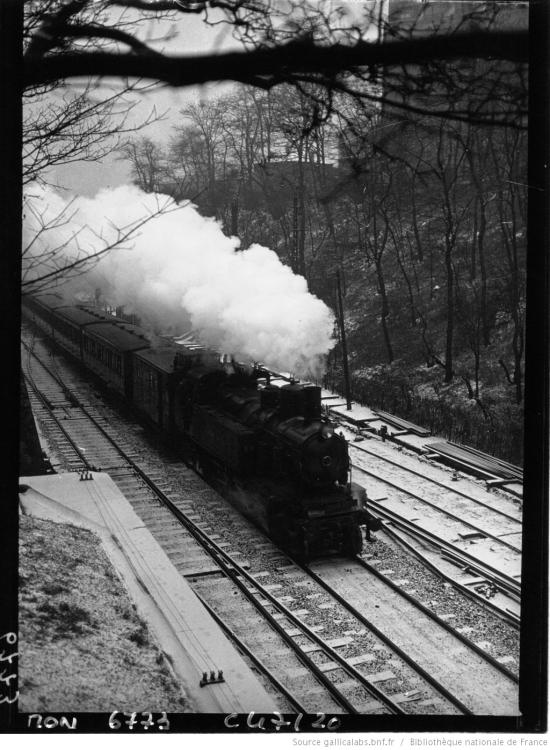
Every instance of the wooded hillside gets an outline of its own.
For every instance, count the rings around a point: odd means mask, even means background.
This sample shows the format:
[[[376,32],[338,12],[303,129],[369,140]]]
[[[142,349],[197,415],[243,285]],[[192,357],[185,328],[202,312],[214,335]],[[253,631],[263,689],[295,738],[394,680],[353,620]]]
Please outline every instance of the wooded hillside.
[[[225,97],[187,105],[168,145],[141,137],[128,144],[121,156],[131,162],[135,182],[143,189],[191,199],[204,214],[220,218],[227,233],[240,237],[243,249],[255,242],[269,246],[298,273],[306,277],[311,290],[336,310],[336,271],[342,278],[353,397],[418,422],[456,441],[466,443],[516,463],[522,463],[526,221],[526,130],[510,116],[499,122],[499,111],[509,111],[510,102],[497,100],[505,79],[508,91],[526,91],[521,69],[507,63],[475,60],[431,71],[425,83],[426,71],[387,72],[389,91],[383,107],[363,99],[309,85],[280,85],[266,92],[240,85]],[[328,361],[327,384],[343,391],[341,353],[337,346]],[[499,21],[502,26],[527,22],[520,4]],[[490,22],[472,13],[463,24],[468,31]],[[493,125],[475,115],[490,102],[495,114]],[[409,24],[410,35],[424,33],[425,28]],[[408,82],[406,90],[393,84],[397,79]],[[456,24],[455,16],[438,21]],[[397,28],[404,34],[402,13]],[[444,102],[447,115],[439,114]]]

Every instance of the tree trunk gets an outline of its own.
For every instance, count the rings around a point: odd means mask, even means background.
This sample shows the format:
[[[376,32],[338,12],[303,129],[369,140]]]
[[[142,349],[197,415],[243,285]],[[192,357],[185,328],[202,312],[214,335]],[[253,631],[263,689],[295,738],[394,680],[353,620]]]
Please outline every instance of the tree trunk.
[[[305,227],[306,223],[305,210],[305,184],[304,177],[302,153],[300,151],[299,158],[299,179],[297,201],[297,272],[303,276],[306,277],[305,254]]]
[[[416,175],[413,174],[412,188],[411,195],[412,217],[413,230],[416,242],[418,260],[421,264],[424,258],[422,244],[418,224],[418,219],[416,201]]]
[[[293,196],[293,240],[291,264],[292,270],[296,273],[298,269],[299,239],[299,224],[298,193],[297,188],[296,190],[295,188]]]
[[[239,209],[238,198],[234,197],[231,204],[231,235],[237,237],[238,235],[238,217]]]
[[[482,201],[477,243],[481,280],[481,309],[482,331],[484,346],[488,346],[491,342],[491,324],[488,314],[488,308],[487,271],[486,267],[484,242],[486,227],[486,215],[484,202]]]
[[[523,384],[522,370],[523,348],[523,328],[521,324],[518,320],[514,319],[513,349],[514,355],[514,373],[513,380],[515,385],[516,401],[517,405],[521,403],[523,398]]]
[[[376,262],[376,269],[378,286],[381,297],[381,320],[383,332],[388,358],[388,362],[392,364],[394,357],[387,320],[389,313],[389,306],[381,262]]]
[[[447,286],[446,303],[447,318],[446,333],[445,360],[445,382],[448,383],[452,381],[453,375],[453,349],[454,327],[454,275],[452,263],[452,245],[450,237],[446,235],[445,254],[445,262]]]

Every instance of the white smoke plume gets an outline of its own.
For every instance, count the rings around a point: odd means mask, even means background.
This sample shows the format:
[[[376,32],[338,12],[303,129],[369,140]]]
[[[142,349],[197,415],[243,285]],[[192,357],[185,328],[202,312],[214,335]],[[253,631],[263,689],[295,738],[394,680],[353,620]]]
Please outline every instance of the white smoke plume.
[[[105,253],[92,267],[63,285],[62,291],[75,297],[84,292],[101,290],[102,298],[110,304],[138,314],[147,325],[158,331],[181,334],[192,327],[204,344],[244,361],[259,361],[276,370],[293,372],[301,376],[320,372],[325,356],[334,344],[332,337],[334,325],[332,312],[323,302],[308,292],[305,278],[294,274],[270,249],[255,244],[243,251],[238,251],[239,239],[225,236],[216,220],[201,216],[192,204],[177,206],[169,197],[144,193],[132,185],[101,191],[93,198],[75,197],[64,212],[67,201],[50,188],[34,184],[27,189],[24,226],[24,279],[40,278],[58,264],[84,256],[89,257],[114,241],[129,227],[139,224],[145,216],[156,214],[162,205],[163,211],[140,226],[122,246]]]

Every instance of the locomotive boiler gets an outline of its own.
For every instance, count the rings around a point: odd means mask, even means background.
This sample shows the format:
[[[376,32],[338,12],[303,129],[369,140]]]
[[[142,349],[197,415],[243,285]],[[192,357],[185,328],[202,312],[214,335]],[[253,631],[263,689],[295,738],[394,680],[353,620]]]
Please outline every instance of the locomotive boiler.
[[[364,489],[351,482],[347,442],[322,413],[320,387],[309,384],[294,383],[278,386],[269,382],[269,373],[258,369],[250,370],[234,364],[194,368],[185,374],[178,388],[175,406],[179,413],[179,427],[191,445],[198,463],[224,487],[224,493],[236,507],[267,532],[275,542],[301,560],[329,553],[357,554],[362,548],[361,524],[369,522]]]

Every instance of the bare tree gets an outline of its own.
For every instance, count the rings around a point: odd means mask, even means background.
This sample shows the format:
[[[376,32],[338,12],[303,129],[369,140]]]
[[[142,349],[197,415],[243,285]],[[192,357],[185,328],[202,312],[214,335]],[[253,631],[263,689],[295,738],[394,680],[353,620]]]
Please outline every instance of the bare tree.
[[[24,123],[22,143],[24,183],[48,179],[50,168],[82,161],[99,161],[120,147],[124,137],[155,121],[159,117],[154,109],[144,116],[135,114],[139,97],[153,87],[151,83],[144,83],[138,80],[107,83],[94,77],[70,84],[54,81],[43,84],[26,86],[23,93]],[[87,3],[81,0],[65,3],[60,0],[28,0],[24,5],[23,28],[24,55],[45,54],[52,48],[59,48],[65,54],[75,47],[81,51],[89,49],[91,41],[76,41],[71,31],[65,40],[55,42],[53,29],[63,19],[73,18],[75,27],[93,29],[101,25],[109,32],[121,32],[130,22],[122,13],[108,15],[106,2]],[[134,30],[140,23],[134,18],[131,25]]]
[[[22,133],[23,183],[27,189],[24,199],[24,210],[28,220],[33,220],[37,233],[22,250],[22,287],[24,291],[38,291],[81,273],[109,250],[124,245],[144,222],[163,212],[162,208],[146,216],[132,228],[119,228],[107,241],[100,235],[100,228],[84,227],[72,237],[56,246],[47,244],[41,257],[36,255],[36,249],[43,246],[45,236],[51,236],[72,218],[71,201],[52,218],[51,227],[45,223],[45,214],[39,215],[33,203],[33,184],[51,181],[52,168],[78,162],[97,162],[119,149],[123,139],[158,118],[155,109],[143,117],[134,115],[140,96],[153,86],[138,80],[109,83],[92,78],[70,84],[56,81],[26,87],[23,93],[24,116]],[[66,55],[71,49],[87,50],[91,43],[77,38],[75,28],[94,29],[101,25],[107,34],[99,47],[104,48],[109,37],[115,43],[121,35],[124,39],[128,25],[134,30],[139,27],[139,18],[126,18],[123,12],[113,15],[105,1],[90,3],[81,0],[29,0],[24,5],[23,26],[23,43],[26,54],[46,54],[53,48]],[[79,237],[83,232],[95,235],[96,249],[83,251],[79,245]],[[55,38],[55,27],[71,19],[72,25],[63,41]],[[151,190],[158,187],[149,172]]]
[[[48,91],[43,87],[24,94],[24,126],[22,142],[23,152],[23,174],[25,183],[41,180],[48,180],[50,170],[54,167],[83,161],[98,162],[120,147],[122,138],[153,122],[157,117],[154,111],[136,121],[131,118],[138,101],[127,97],[144,90],[145,86],[136,84],[113,91],[99,88],[97,83],[89,82],[77,93],[69,91],[64,87],[57,86]]]
[[[387,357],[389,364],[394,360],[394,354],[388,321],[390,314],[390,307],[384,268],[384,256],[388,248],[391,235],[392,218],[388,215],[390,210],[389,202],[392,191],[392,176],[383,159],[371,153],[369,159],[368,173],[363,184],[362,201],[356,205],[357,231],[359,243],[366,257],[368,265],[372,265],[375,274],[377,290],[380,300],[380,320]]]
[[[25,57],[24,81],[26,86],[41,85],[72,77],[112,75],[162,81],[178,87],[215,80],[233,80],[268,90],[282,83],[322,85],[331,94],[327,100],[330,107],[334,93],[340,92],[364,101],[386,101],[401,109],[434,113],[434,102],[425,102],[429,91],[455,91],[452,107],[445,105],[435,111],[442,116],[484,122],[510,122],[523,127],[527,109],[526,88],[527,33],[515,28],[503,27],[486,12],[480,25],[481,9],[465,13],[457,25],[418,34],[405,32],[398,22],[383,20],[378,3],[367,7],[359,18],[347,18],[340,8],[325,4],[315,5],[294,0],[285,4],[258,3],[250,0],[102,0],[101,7],[134,9],[143,16],[155,17],[168,10],[178,15],[201,13],[205,23],[228,23],[245,48],[240,52],[194,56],[160,54],[130,29],[122,29],[104,20],[92,23],[81,22],[79,15],[91,6],[90,0],[73,0],[35,26]],[[475,68],[471,77],[465,76],[464,59],[484,59],[483,75]],[[367,41],[364,34],[371,28],[380,30],[375,41]],[[69,41],[84,42],[84,48],[66,50]],[[212,21],[213,8],[224,14]],[[127,51],[105,46],[106,41]],[[502,67],[502,59],[511,63]]]
[[[28,228],[22,253],[22,276],[21,287],[24,294],[42,292],[71,281],[90,270],[104,255],[115,249],[122,250],[130,247],[144,225],[158,217],[179,209],[171,200],[165,197],[156,199],[156,206],[141,217],[122,227],[109,222],[103,228],[77,222],[76,198],[58,208],[33,200],[31,195],[25,206]]]
[[[130,162],[133,182],[145,192],[162,192],[166,184],[167,168],[166,159],[161,147],[150,138],[144,137],[135,140],[130,140],[120,148],[120,157]]]
[[[498,142],[495,138],[490,144],[491,157],[497,170],[505,169],[506,179],[497,185],[496,196],[497,213],[503,252],[500,268],[503,272],[501,285],[503,306],[513,325],[513,335],[511,345],[513,366],[510,371],[503,357],[499,362],[508,383],[514,386],[516,403],[521,403],[523,398],[523,362],[525,347],[526,282],[525,251],[527,208],[527,194],[524,178],[525,167],[524,163],[525,153],[520,134],[506,132],[501,136],[505,139],[504,148],[498,148]]]
[[[24,82],[28,92],[43,91],[64,81],[86,77],[97,87],[98,77],[115,76],[128,89],[142,78],[178,86],[212,80],[237,80],[267,91],[288,83],[297,90],[302,110],[297,135],[285,134],[297,154],[298,182],[294,189],[294,210],[286,234],[291,239],[295,268],[306,273],[306,227],[313,224],[308,216],[304,170],[319,132],[336,111],[346,118],[344,100],[352,100],[363,109],[376,102],[414,115],[421,111],[453,120],[506,123],[523,128],[526,108],[526,34],[498,20],[492,2],[465,9],[458,22],[430,29],[399,18],[397,13],[384,18],[377,2],[350,16],[332,3],[310,4],[295,0],[285,4],[258,3],[253,0],[83,0],[47,0],[46,5],[31,1],[25,35]],[[113,131],[111,116],[121,100],[115,97],[91,102],[89,87],[71,106],[62,107],[48,119],[37,120],[47,125],[43,134],[37,124],[29,128],[26,146],[33,174],[56,159],[100,158]],[[218,212],[217,185],[231,186],[231,228],[237,231],[240,188],[234,148],[224,140],[223,111],[204,111],[218,105],[199,106],[189,105],[183,113],[191,127],[182,132],[178,148],[194,159],[196,175],[203,157],[204,181],[196,187],[209,195],[211,213]],[[160,53],[155,42],[142,34],[140,22],[160,18],[183,19],[188,13],[199,14],[206,24],[228,24],[244,48],[239,52],[188,57]],[[138,181],[150,189],[159,182],[140,172]],[[148,160],[142,144],[141,158],[131,154],[136,169]],[[253,140],[245,145],[249,177]],[[66,148],[67,140],[76,144],[73,150]],[[315,147],[321,160],[320,140]],[[215,174],[218,161],[223,173]],[[463,95],[468,82],[468,98]]]

